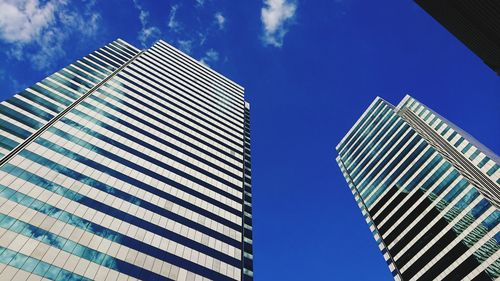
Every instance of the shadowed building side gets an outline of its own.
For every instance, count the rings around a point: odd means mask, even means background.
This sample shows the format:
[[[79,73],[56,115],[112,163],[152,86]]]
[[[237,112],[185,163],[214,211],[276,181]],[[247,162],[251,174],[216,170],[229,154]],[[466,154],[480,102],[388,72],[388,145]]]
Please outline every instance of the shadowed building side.
[[[420,6],[435,19],[462,42],[472,51],[478,56],[495,72],[500,76],[500,1],[494,0],[416,0],[416,3]]]

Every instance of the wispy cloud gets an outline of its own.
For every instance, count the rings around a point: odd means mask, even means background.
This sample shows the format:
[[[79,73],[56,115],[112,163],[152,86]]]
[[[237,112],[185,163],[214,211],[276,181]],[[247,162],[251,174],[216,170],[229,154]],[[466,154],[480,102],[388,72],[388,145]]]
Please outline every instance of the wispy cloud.
[[[0,69],[0,80],[4,85],[8,91],[9,92],[17,92],[27,87],[28,86],[24,84],[19,82],[20,81],[14,78],[3,69]],[[1,97],[0,101],[2,101]]]
[[[196,6],[199,7],[203,7],[205,3],[205,0],[196,0]]]
[[[158,40],[161,36],[161,32],[159,28],[149,24],[150,16],[149,12],[142,7],[137,0],[133,0],[134,5],[139,12],[139,19],[141,23],[141,29],[138,34],[138,39],[143,47],[146,47],[150,45],[151,41]]]
[[[2,1],[0,4],[0,34],[2,39],[10,43],[28,43],[34,40],[42,31],[45,28],[52,24],[55,20],[55,11],[57,10],[59,3],[55,2],[49,2],[42,6],[36,1],[23,2],[19,1],[15,2],[11,1]]]
[[[189,39],[187,40],[179,40],[177,41],[179,49],[188,54],[191,53],[191,49],[192,51],[194,41]]]
[[[297,9],[297,5],[295,1],[281,0],[264,0],[264,6],[261,10],[261,20],[263,25],[264,33],[262,37],[264,44],[282,48],[284,37],[288,31],[288,27],[293,20]]]
[[[90,1],[83,2],[83,9],[78,10],[66,0],[53,0],[41,2],[37,0],[0,0],[0,39],[12,47],[6,52],[10,57],[19,60],[29,60],[32,64],[34,68],[39,70],[46,69],[53,65],[57,60],[65,55],[64,44],[71,36],[78,34],[82,40],[94,36],[98,29],[98,25],[101,15],[93,10],[94,2]],[[29,48],[29,53],[25,50]]]
[[[176,18],[177,12],[179,8],[179,5],[175,5],[171,7],[171,8],[169,16],[168,24],[167,24],[170,29],[175,32],[176,32],[180,31],[181,27],[180,23],[178,22]]]
[[[224,16],[223,16],[221,12],[217,12],[214,16],[215,17],[215,21],[218,27],[222,30],[224,28],[226,20]]]
[[[207,66],[211,63],[217,62],[219,59],[219,53],[213,49],[208,49],[210,50],[206,51],[204,57],[203,57],[198,61],[201,63]]]

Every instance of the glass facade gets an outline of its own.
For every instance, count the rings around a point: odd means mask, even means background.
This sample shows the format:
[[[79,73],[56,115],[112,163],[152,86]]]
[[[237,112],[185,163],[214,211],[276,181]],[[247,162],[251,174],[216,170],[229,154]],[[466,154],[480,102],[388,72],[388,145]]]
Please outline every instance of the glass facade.
[[[338,153],[337,162],[372,233],[393,275],[396,280],[496,280],[500,277],[500,232],[499,189],[500,175],[497,156],[460,129],[410,96],[406,96],[397,107],[377,97],[336,148]]]
[[[244,89],[162,41],[145,50],[139,50],[119,38],[10,98],[0,103],[0,279],[37,280],[253,280],[252,219],[249,113],[250,106],[244,99]]]

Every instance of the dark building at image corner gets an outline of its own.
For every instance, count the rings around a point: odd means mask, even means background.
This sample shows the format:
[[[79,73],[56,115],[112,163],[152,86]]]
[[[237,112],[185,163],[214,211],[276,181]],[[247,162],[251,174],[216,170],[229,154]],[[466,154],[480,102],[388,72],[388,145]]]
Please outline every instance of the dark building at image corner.
[[[500,162],[498,156],[455,125],[410,96],[406,96],[397,107],[377,97],[336,147],[338,153],[337,162],[395,280],[498,280],[500,276]]]
[[[462,42],[472,51],[483,60],[483,62],[500,76],[500,1],[496,0],[415,0],[415,2]]]
[[[250,105],[246,101],[243,87],[205,66],[161,40],[143,51],[119,39],[104,46],[0,103],[0,280],[172,280],[195,281],[220,280],[253,280],[252,217],[250,149]]]

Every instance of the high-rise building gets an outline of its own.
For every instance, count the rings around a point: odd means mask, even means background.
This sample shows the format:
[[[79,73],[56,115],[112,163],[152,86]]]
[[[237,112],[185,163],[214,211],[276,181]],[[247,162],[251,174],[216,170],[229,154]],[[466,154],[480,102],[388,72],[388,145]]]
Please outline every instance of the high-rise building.
[[[478,56],[493,70],[500,75],[500,1],[496,0],[415,0],[421,7]]]
[[[397,107],[377,97],[336,147],[338,154],[337,161],[361,211],[393,275],[396,280],[497,280],[500,276],[500,210],[500,181],[499,160],[497,156],[459,128],[410,96],[406,96]]]
[[[244,100],[244,89],[240,86],[162,41],[146,50],[140,50],[121,40],[116,40],[75,62],[10,98],[0,103],[0,280],[218,280],[253,280],[252,255],[252,216],[250,162],[249,104]]]

